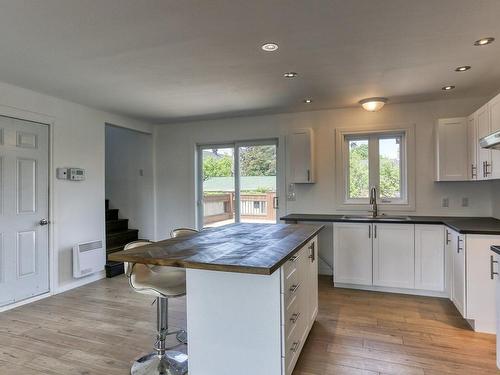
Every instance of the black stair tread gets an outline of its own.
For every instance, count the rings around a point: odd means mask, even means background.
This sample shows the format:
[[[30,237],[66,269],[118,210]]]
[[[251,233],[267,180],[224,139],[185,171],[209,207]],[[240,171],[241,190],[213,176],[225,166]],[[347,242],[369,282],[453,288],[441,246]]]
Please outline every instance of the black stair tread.
[[[127,221],[130,219],[126,219],[121,218],[117,219],[114,219],[106,220],[106,223],[114,223]]]
[[[107,247],[106,249],[106,253],[108,254],[116,252],[121,251],[124,249],[124,245],[120,245],[120,246]]]
[[[110,220],[106,220],[106,233],[110,233],[118,231],[122,231],[126,229],[128,229],[128,223],[129,219],[112,219]],[[116,230],[115,227],[119,227]]]
[[[114,237],[118,237],[118,236],[130,234],[134,233],[138,233],[140,231],[137,229],[129,229],[125,230],[122,230],[114,232],[108,233],[106,234],[106,238]]]

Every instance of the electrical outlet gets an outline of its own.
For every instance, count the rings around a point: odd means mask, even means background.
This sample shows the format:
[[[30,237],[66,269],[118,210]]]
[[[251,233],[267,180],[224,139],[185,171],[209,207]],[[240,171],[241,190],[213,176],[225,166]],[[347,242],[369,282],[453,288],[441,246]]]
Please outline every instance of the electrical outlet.
[[[469,198],[467,197],[463,197],[462,200],[462,207],[468,207],[469,205]]]
[[[447,198],[443,198],[442,201],[442,207],[448,208],[449,206],[449,198],[445,197]]]

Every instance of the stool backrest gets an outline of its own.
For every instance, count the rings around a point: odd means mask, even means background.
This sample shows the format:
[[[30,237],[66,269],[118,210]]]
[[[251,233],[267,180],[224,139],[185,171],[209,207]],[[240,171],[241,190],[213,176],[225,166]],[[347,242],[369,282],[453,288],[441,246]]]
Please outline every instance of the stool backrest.
[[[170,234],[171,238],[174,238],[181,237],[193,234],[198,232],[198,230],[190,228],[175,228],[177,229],[173,229]]]

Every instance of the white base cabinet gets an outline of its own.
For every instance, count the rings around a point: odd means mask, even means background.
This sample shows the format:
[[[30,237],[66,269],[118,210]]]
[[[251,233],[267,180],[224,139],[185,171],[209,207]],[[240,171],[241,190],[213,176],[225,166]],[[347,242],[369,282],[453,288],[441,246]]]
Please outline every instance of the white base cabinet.
[[[495,282],[491,275],[491,258],[490,245],[500,244],[500,236],[466,234],[461,234],[441,225],[358,223],[334,223],[334,285],[344,287],[391,292],[448,297],[454,304],[463,317],[469,320],[475,331],[481,332],[494,333],[496,329]]]
[[[318,312],[317,300],[317,238],[310,241],[277,271],[270,275],[262,275],[191,269],[186,269],[187,301],[187,308],[189,375],[287,375],[291,374]]]
[[[373,224],[373,285],[378,286],[401,288],[414,288],[415,282],[414,278],[415,262],[415,253],[414,238],[415,226],[406,224]]]

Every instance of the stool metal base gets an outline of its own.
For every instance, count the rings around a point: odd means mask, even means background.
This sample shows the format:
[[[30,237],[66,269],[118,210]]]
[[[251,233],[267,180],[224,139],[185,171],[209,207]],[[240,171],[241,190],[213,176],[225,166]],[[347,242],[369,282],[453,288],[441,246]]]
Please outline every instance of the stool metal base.
[[[161,356],[156,353],[151,353],[138,359],[133,365],[131,369],[131,375],[184,375],[188,373],[188,356],[182,352],[174,351],[166,351],[164,355]]]

